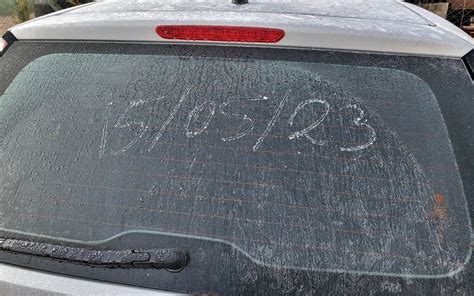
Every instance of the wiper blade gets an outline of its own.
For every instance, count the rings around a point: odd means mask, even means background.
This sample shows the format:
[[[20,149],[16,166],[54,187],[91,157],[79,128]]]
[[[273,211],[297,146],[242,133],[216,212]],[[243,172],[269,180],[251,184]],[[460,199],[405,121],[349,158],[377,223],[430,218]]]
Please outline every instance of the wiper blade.
[[[136,250],[132,249],[122,250],[102,250],[77,247],[72,247],[46,243],[16,239],[0,238],[0,250],[9,251],[38,256],[91,265],[121,267],[143,267],[164,268],[171,272],[179,272],[186,266],[188,259],[188,255],[183,251],[176,249],[150,249],[146,250],[140,249]]]

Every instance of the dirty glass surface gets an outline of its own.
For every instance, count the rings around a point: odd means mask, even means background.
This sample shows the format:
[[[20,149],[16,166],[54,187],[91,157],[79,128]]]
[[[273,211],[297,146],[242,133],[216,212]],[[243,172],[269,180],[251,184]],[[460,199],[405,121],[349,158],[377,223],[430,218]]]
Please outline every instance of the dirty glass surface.
[[[444,122],[430,87],[417,76],[397,70],[304,62],[207,57],[97,54],[52,54],[36,59],[21,71],[0,98],[0,226],[2,230],[86,242],[103,240],[127,231],[149,231],[171,236],[191,237],[228,244],[260,265],[315,271],[342,271],[371,274],[437,277],[457,273],[470,258],[470,222],[464,193]]]

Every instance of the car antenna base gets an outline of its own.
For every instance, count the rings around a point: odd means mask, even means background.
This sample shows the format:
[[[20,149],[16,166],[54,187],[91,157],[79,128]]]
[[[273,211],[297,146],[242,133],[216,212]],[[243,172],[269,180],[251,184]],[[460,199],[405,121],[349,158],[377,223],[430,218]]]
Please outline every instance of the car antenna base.
[[[248,0],[232,0],[232,3],[237,5],[248,4]]]

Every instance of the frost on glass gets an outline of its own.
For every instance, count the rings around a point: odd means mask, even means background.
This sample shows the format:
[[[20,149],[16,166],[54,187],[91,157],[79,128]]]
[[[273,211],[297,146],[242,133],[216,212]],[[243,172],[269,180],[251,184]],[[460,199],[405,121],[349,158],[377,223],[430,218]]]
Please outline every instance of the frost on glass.
[[[441,276],[459,271],[470,254],[470,223],[466,208],[466,202],[443,120],[430,88],[416,76],[395,70],[283,61],[163,56],[57,54],[43,57],[31,63],[15,79],[0,100],[0,224],[2,229],[88,242],[106,239],[126,231],[151,231],[161,235],[194,237],[229,244],[259,264],[300,269],[417,276]]]

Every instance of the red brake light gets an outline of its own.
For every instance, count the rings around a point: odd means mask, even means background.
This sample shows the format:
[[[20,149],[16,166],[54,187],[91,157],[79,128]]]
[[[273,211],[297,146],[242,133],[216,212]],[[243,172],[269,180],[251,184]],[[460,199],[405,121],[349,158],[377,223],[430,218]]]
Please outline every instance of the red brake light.
[[[225,42],[248,42],[271,43],[275,43],[281,40],[285,36],[285,32],[280,29],[267,28],[249,27],[223,26],[205,26],[183,25],[165,25],[156,27],[156,33],[161,37],[165,39],[188,40],[224,41]]]

